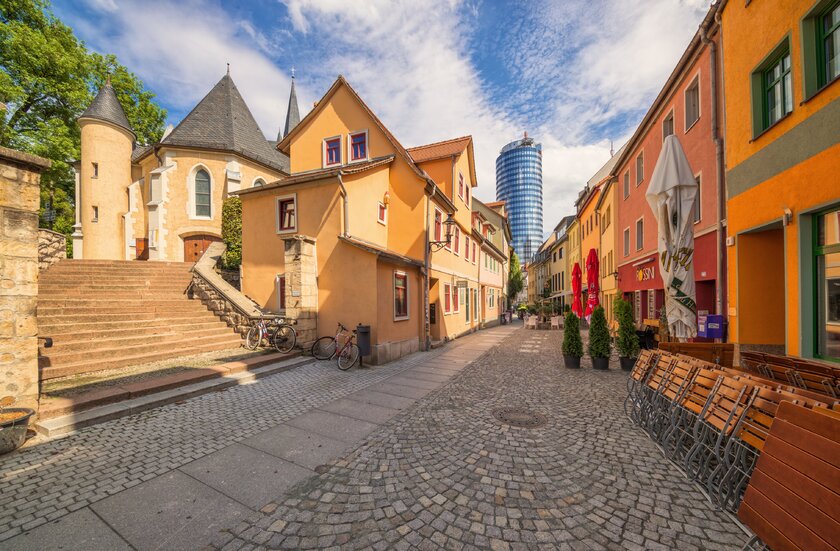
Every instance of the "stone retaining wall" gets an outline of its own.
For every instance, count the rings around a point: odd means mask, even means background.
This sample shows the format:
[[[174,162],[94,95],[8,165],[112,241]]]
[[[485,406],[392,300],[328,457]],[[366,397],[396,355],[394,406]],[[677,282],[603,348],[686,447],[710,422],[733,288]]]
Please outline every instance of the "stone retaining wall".
[[[16,407],[38,408],[39,393],[37,304],[39,264],[38,247],[38,213],[40,202],[40,172],[51,165],[49,160],[0,147],[0,397],[13,396]]]
[[[43,271],[53,264],[63,259],[67,259],[66,248],[66,236],[60,233],[41,227],[38,231],[38,259],[39,271]]]
[[[244,336],[247,332],[250,326],[250,322],[248,316],[243,315],[227,298],[216,290],[213,286],[200,276],[195,275],[193,279],[191,290],[191,298],[198,298],[210,310],[237,332]]]

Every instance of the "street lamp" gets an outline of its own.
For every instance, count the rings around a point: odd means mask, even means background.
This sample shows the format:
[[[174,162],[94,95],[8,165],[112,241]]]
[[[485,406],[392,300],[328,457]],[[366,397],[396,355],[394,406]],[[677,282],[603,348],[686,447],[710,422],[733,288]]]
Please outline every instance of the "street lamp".
[[[445,240],[439,241],[429,241],[429,245],[431,250],[435,251],[439,250],[444,247],[449,245],[451,243],[453,228],[457,222],[452,218],[452,214],[448,214],[447,219],[443,223],[445,234]]]

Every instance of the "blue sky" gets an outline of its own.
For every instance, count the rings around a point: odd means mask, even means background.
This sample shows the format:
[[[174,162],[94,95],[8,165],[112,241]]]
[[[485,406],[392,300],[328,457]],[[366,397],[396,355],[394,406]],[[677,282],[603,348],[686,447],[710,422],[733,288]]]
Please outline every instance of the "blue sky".
[[[610,139],[619,147],[632,133],[692,37],[709,5],[708,0],[563,0],[523,1],[453,0],[178,0],[54,0],[54,10],[93,50],[116,54],[123,64],[140,76],[168,110],[170,122],[176,124],[224,74],[226,62],[231,63],[231,74],[265,134],[273,138],[284,121],[292,66],[296,68],[296,82],[302,115],[323,94],[338,74],[343,74],[406,147],[468,134],[474,136],[479,185],[478,198],[495,200],[495,159],[500,148],[526,131],[544,144],[544,221],[547,229],[571,211],[575,195],[609,157]]]

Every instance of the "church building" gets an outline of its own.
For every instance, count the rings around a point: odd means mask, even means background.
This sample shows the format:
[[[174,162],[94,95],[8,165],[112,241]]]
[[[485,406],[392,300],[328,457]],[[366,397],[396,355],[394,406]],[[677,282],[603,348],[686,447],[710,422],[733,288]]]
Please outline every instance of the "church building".
[[[221,240],[222,202],[230,193],[275,181],[289,174],[289,158],[275,147],[298,123],[300,119],[293,79],[285,125],[281,128],[276,141],[266,139],[228,72],[174,129],[170,126],[158,143],[147,145],[136,144],[136,137],[111,85],[107,82],[78,120],[81,130],[81,160],[75,164],[76,181],[75,194],[76,216],[73,237],[73,257],[84,259],[183,261],[196,262],[210,242]]]

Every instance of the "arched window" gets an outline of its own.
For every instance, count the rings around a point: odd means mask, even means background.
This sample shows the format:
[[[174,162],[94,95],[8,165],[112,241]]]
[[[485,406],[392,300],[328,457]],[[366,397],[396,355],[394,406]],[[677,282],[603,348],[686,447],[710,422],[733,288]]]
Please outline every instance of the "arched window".
[[[200,169],[195,176],[195,216],[211,217],[211,185],[210,176],[207,171]]]
[[[255,180],[253,184],[254,187],[260,187],[265,185],[265,181],[263,179],[259,178]]]

